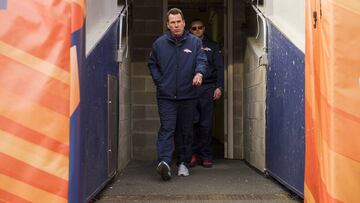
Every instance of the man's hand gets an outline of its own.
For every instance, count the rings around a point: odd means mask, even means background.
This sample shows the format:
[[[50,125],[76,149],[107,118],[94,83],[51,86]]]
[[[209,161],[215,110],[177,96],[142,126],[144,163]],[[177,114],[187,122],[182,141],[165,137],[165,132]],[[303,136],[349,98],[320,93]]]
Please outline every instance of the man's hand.
[[[201,73],[198,73],[194,76],[192,84],[196,86],[200,86],[202,84],[202,80],[203,76]]]
[[[216,88],[213,95],[213,100],[217,100],[217,99],[221,98],[222,92],[220,88]]]

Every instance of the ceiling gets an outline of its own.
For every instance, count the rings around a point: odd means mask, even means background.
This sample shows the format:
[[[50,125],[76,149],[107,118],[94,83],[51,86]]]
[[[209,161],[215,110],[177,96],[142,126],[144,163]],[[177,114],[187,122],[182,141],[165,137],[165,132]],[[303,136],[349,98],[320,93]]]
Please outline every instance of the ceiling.
[[[171,7],[178,7],[184,9],[198,9],[201,13],[201,11],[205,11],[209,8],[219,9],[223,9],[224,7],[224,0],[168,0],[168,6]]]

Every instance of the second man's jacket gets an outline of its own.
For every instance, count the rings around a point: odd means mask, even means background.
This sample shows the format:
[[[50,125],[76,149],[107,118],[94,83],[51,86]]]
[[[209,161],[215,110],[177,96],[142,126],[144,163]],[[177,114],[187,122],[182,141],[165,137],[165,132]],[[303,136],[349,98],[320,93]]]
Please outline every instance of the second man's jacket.
[[[204,51],[207,57],[208,61],[208,65],[204,79],[204,84],[215,84],[215,87],[220,87],[222,90],[224,87],[224,68],[223,61],[221,53],[221,51],[218,44],[215,42],[205,37],[202,41],[203,46],[202,48]]]

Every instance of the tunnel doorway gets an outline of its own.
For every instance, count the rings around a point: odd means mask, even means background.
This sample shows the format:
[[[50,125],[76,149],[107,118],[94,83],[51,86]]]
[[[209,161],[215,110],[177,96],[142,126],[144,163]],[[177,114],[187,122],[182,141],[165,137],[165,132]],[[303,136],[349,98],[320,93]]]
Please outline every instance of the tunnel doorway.
[[[168,9],[176,7],[182,10],[185,18],[186,25],[186,29],[190,29],[190,22],[194,19],[200,18],[204,23],[206,28],[205,33],[208,38],[218,43],[222,51],[224,60],[225,78],[225,91],[224,91],[221,99],[215,102],[215,107],[213,121],[213,128],[212,132],[213,136],[213,148],[214,158],[230,158],[228,155],[228,125],[227,121],[228,116],[227,101],[227,80],[226,73],[228,61],[226,56],[228,53],[226,49],[226,34],[225,30],[227,21],[224,19],[227,19],[225,10],[227,1],[221,0],[193,0],[189,2],[188,0],[168,0],[164,2],[164,29],[166,29],[166,13]]]

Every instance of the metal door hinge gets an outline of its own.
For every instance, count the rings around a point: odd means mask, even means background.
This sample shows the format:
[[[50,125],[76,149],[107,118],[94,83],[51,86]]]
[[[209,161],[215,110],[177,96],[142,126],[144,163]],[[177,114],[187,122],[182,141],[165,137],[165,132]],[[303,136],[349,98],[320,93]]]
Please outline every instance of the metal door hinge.
[[[314,29],[316,29],[317,21],[317,12],[315,11],[313,12],[313,16],[314,24],[313,22]]]

